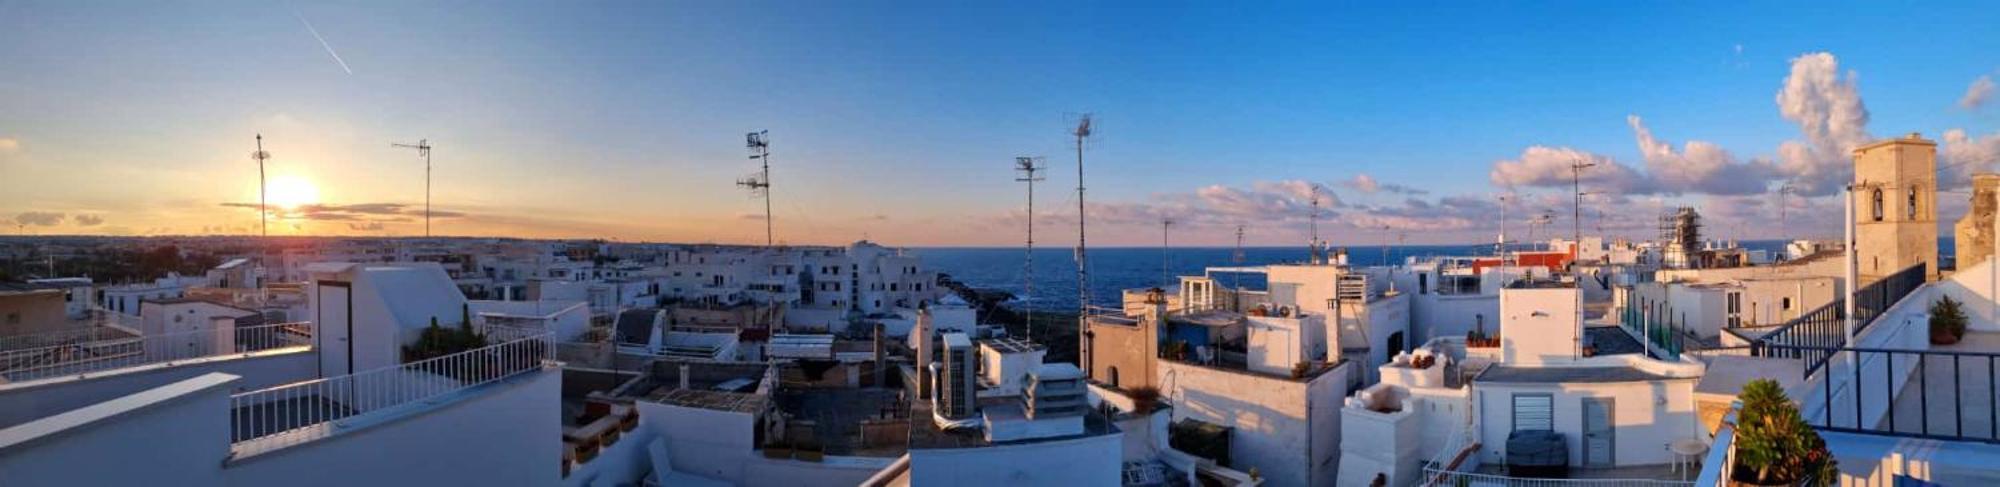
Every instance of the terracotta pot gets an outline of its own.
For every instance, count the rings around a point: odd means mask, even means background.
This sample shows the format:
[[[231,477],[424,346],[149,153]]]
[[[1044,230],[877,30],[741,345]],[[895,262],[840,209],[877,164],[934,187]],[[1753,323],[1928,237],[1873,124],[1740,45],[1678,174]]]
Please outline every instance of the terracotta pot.
[[[1951,333],[1948,331],[1934,331],[1930,333],[1930,343],[1936,345],[1949,345],[1958,343],[1962,337],[1957,334]]]

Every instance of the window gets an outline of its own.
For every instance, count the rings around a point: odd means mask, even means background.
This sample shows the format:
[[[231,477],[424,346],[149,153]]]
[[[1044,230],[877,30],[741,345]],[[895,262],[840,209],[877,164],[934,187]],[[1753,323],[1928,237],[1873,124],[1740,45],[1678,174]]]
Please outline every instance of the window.
[[[1918,213],[1918,194],[1917,189],[1913,187],[1907,190],[1907,195],[1906,218],[1910,220],[1916,220]]]
[[[1790,310],[1792,307],[1791,299],[1788,297],[1781,299],[1781,309],[1786,310]]]
[[[1881,221],[1884,219],[1883,198],[1883,192],[1879,188],[1872,191],[1872,217],[1873,221]]]
[[[1513,430],[1517,431],[1526,430],[1553,430],[1553,420],[1552,395],[1545,393],[1517,393],[1512,396],[1513,404]]]

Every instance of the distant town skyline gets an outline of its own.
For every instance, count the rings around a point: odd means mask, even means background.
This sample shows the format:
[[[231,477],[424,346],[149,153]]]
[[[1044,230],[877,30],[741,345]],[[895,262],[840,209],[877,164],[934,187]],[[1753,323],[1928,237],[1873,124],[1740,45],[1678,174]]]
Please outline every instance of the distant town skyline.
[[[770,130],[777,240],[794,244],[840,244],[866,238],[897,246],[1007,246],[1021,242],[1024,189],[1011,172],[1015,156],[1045,156],[1049,171],[1036,190],[1037,243],[1053,248],[1074,245],[1076,159],[1067,131],[1078,113],[1095,113],[1099,130],[1085,152],[1093,245],[1156,246],[1167,218],[1174,245],[1233,245],[1238,224],[1250,246],[1303,246],[1316,192],[1321,235],[1339,245],[1489,243],[1504,220],[1518,241],[1536,214],[1554,215],[1538,239],[1570,233],[1570,164],[1596,163],[1582,173],[1584,233],[1650,238],[1659,207],[1697,206],[1715,238],[1829,237],[1839,234],[1837,189],[1851,177],[1849,147],[1914,131],[1939,143],[1941,227],[1964,213],[1966,176],[2000,162],[2000,118],[1992,78],[2000,73],[2000,12],[1980,3],[1827,8],[1711,3],[1416,6],[1306,6],[1266,9],[1135,4],[963,6],[794,3],[360,3],[340,5],[0,2],[0,234],[256,234],[259,201],[253,136],[265,136],[273,235],[422,236],[423,160],[391,143],[427,140],[436,147],[436,235],[762,244],[764,206],[734,183],[757,169],[744,150],[744,132]]]

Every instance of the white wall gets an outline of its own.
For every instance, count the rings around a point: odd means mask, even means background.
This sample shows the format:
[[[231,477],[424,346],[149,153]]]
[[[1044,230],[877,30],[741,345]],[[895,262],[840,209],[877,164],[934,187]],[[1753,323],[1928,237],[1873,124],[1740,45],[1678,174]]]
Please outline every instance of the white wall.
[[[162,388],[155,399],[124,404],[100,404],[77,415],[101,411],[112,415],[92,421],[72,424],[58,432],[21,443],[9,444],[20,430],[0,430],[0,479],[10,486],[171,485],[218,485],[222,483],[220,464],[229,452],[229,391],[233,378],[219,375]],[[161,447],[162,441],[172,441],[171,447]]]
[[[1003,486],[1008,487],[1030,485],[1071,486],[1108,486],[1121,484],[1121,447],[1123,434],[1119,433],[1073,439],[950,449],[918,449],[910,451],[910,486]]]
[[[14,425],[215,372],[227,373],[241,378],[230,385],[235,391],[252,390],[317,378],[318,357],[312,350],[297,350],[262,352],[247,357],[240,355],[221,356],[112,370],[90,374],[88,378],[78,379],[72,376],[0,385],[0,427]]]
[[[1190,418],[1235,428],[1230,440],[1233,469],[1245,471],[1254,466],[1273,485],[1332,485],[1337,467],[1339,428],[1338,410],[1345,395],[1345,381],[1355,364],[1350,362],[1316,377],[1313,383],[1161,360],[1156,381],[1174,407],[1176,420]]]
[[[1499,299],[1498,295],[1439,295],[1435,293],[1413,297],[1411,304],[1411,334],[1416,337],[1414,343],[1422,343],[1435,338],[1447,336],[1462,337],[1477,328],[1482,318],[1486,333],[1490,336],[1498,333],[1500,320]]]
[[[1501,333],[1503,361],[1512,364],[1536,364],[1554,361],[1568,361],[1579,356],[1578,341],[1583,331],[1576,303],[1576,289],[1552,288],[1547,289],[1506,289],[1501,292],[1502,329]]]
[[[345,486],[364,485],[553,485],[559,482],[561,451],[560,371],[551,366],[539,371],[469,391],[469,396],[405,417],[227,463],[223,471],[229,485]]]
[[[1482,461],[1491,464],[1503,463],[1507,436],[1513,430],[1512,399],[1514,393],[1548,393],[1553,399],[1555,430],[1565,436],[1570,453],[1569,463],[1574,469],[1582,466],[1583,430],[1582,402],[1584,398],[1609,398],[1613,400],[1615,466],[1664,465],[1673,462],[1673,455],[1664,447],[1675,440],[1703,434],[1695,413],[1693,388],[1698,378],[1681,378],[1654,381],[1591,383],[1514,384],[1480,382],[1475,392],[1482,416],[1481,425]]]

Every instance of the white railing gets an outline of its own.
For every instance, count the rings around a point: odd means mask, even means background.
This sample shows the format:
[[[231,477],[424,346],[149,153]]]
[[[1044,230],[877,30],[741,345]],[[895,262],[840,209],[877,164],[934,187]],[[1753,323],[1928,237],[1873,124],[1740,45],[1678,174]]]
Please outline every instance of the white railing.
[[[325,437],[370,413],[385,412],[539,369],[553,352],[553,332],[543,333],[448,355],[344,375],[235,394],[231,399],[232,452],[242,456]]]
[[[489,322],[478,325],[474,330],[486,337],[490,343],[508,342],[553,332],[539,326],[537,322],[523,323],[495,323]]]
[[[1686,481],[1639,479],[1562,479],[1528,478],[1461,472],[1445,471],[1433,468],[1425,468],[1426,479],[1433,481],[1432,485],[1482,487],[1684,487],[1693,486],[1694,482]]]
[[[285,323],[243,327],[222,327],[145,336],[126,336],[4,351],[0,353],[0,377],[16,382],[63,376],[78,375],[107,370],[208,357],[250,353],[290,347],[308,347],[312,345],[314,328],[311,323]]]
[[[92,325],[87,327],[42,333],[4,336],[0,336],[0,354],[8,351],[85,343],[116,339],[136,337],[140,334],[119,327]]]
[[[1449,436],[1446,444],[1437,451],[1425,465],[1426,473],[1425,481],[1415,484],[1423,486],[1452,485],[1444,483],[1444,478],[1432,474],[1432,472],[1455,472],[1474,466],[1477,462],[1475,458],[1468,458],[1467,451],[1475,447],[1476,443],[1471,425],[1460,423]],[[1474,465],[1464,465],[1469,462]]]

